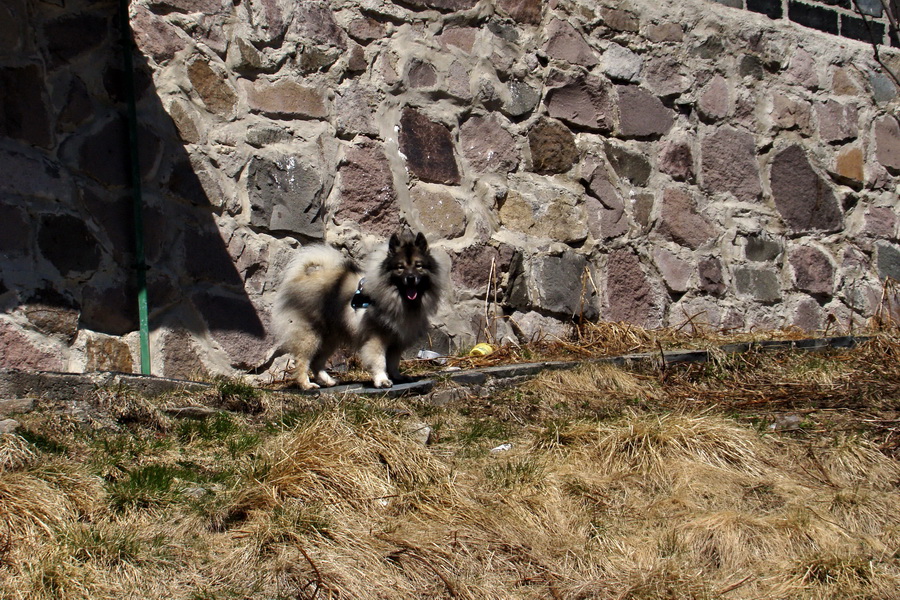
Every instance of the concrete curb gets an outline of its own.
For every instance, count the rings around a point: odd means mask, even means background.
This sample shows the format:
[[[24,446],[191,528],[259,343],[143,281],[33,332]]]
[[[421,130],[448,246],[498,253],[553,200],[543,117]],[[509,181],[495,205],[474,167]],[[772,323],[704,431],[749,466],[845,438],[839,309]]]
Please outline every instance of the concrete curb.
[[[435,378],[425,378],[383,389],[356,383],[343,384],[323,390],[304,391],[288,389],[280,392],[315,396],[348,394],[392,398],[430,394],[439,381],[446,379],[459,386],[481,385],[490,381],[536,376],[542,371],[571,369],[587,364],[608,364],[622,366],[644,364],[659,365],[662,357],[669,364],[706,362],[721,354],[737,354],[753,351],[775,351],[780,350],[821,351],[829,349],[850,349],[872,338],[866,336],[842,336],[799,340],[750,342],[725,345],[713,350],[676,350],[633,354],[576,361],[548,361],[502,365],[447,373]],[[0,398],[11,408],[22,404],[10,401],[19,399],[46,398],[57,402],[77,400],[99,387],[124,386],[142,395],[151,396],[180,391],[195,392],[211,388],[212,384],[150,376],[109,372],[81,374],[50,372],[31,372],[12,369],[0,369]],[[4,404],[0,402],[0,416],[3,412]],[[16,409],[10,408],[6,411],[13,415]]]

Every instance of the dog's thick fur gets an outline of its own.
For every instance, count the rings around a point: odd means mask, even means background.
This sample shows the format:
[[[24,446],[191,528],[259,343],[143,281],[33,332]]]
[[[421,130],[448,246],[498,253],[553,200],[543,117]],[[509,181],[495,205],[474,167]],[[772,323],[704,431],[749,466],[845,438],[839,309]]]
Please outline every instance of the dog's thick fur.
[[[429,317],[436,311],[446,284],[447,270],[434,257],[423,234],[406,230],[391,236],[385,251],[375,253],[364,270],[331,246],[317,245],[302,248],[292,261],[277,294],[273,322],[283,347],[295,357],[297,384],[305,390],[338,383],[325,371],[326,362],[338,347],[347,347],[358,352],[363,365],[371,373],[375,387],[386,388],[405,379],[399,372],[401,353],[426,332]],[[351,301],[359,289],[370,302],[366,308],[352,308]],[[309,377],[309,370],[313,373],[313,382]]]

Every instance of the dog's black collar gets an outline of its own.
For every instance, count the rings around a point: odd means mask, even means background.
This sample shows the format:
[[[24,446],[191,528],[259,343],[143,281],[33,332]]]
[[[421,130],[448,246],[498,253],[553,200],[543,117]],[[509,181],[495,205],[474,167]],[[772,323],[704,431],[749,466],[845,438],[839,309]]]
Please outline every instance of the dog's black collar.
[[[368,307],[374,303],[371,297],[363,292],[363,286],[365,282],[365,278],[361,278],[359,282],[357,291],[354,294],[351,299],[351,307],[354,309],[363,309]]]

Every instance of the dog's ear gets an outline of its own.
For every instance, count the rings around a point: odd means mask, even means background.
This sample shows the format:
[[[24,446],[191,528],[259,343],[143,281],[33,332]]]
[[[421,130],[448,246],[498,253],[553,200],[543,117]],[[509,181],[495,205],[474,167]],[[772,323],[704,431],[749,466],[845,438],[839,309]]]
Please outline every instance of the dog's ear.
[[[427,240],[422,232],[419,232],[415,239],[415,245],[423,252],[427,250],[428,246]]]
[[[388,249],[390,254],[395,254],[401,243],[400,237],[397,233],[393,233],[390,238],[388,245]]]

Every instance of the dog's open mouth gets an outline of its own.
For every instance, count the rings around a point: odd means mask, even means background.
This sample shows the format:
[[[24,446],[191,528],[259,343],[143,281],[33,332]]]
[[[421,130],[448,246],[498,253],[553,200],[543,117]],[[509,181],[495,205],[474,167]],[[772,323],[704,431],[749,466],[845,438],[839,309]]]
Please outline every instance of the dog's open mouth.
[[[416,300],[418,296],[418,291],[415,287],[410,287],[406,289],[405,297],[406,295],[407,300],[412,301]]]

